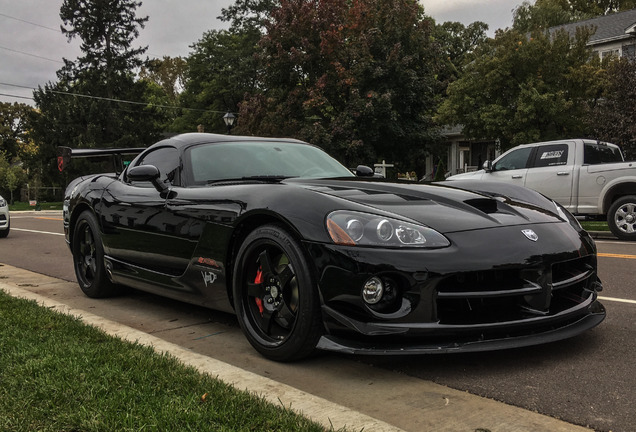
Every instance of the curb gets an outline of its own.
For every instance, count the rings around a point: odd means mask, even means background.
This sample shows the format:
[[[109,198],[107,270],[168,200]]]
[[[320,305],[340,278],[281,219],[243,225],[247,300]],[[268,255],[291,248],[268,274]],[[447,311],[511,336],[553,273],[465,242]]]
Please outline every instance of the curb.
[[[159,338],[82,310],[73,308],[35,293],[0,282],[0,289],[14,297],[32,300],[46,308],[79,318],[84,323],[98,328],[108,334],[130,342],[152,347],[156,352],[169,354],[188,366],[194,367],[201,372],[221,380],[239,390],[254,394],[275,405],[290,409],[322,425],[328,430],[339,430],[345,428],[359,431],[364,430],[382,432],[402,432],[403,430],[384,422],[284,384],[266,378],[204,355],[193,352]]]

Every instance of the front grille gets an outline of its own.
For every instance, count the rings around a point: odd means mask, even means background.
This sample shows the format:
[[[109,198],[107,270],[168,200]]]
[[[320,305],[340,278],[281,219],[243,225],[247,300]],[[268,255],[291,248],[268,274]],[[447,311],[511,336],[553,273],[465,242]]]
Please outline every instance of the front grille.
[[[589,256],[530,268],[506,269],[459,273],[443,278],[437,286],[436,314],[440,324],[455,325],[491,324],[521,320],[534,317],[551,316],[575,307],[588,299],[596,279],[594,266],[595,256]]]

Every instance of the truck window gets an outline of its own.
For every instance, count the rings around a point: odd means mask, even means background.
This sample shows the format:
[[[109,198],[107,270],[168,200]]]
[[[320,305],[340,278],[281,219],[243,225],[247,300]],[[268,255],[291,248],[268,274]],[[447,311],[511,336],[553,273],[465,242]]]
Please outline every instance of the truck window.
[[[493,167],[493,171],[501,171],[508,170],[523,169],[527,167],[528,158],[533,149],[532,147],[525,147],[513,151],[505,155],[495,163]]]
[[[621,151],[618,147],[610,146],[605,143],[592,143],[586,142],[584,146],[584,164],[592,165],[605,163],[622,162],[623,158]]]
[[[565,165],[567,164],[568,154],[568,144],[554,144],[552,145],[547,145],[538,147],[532,167],[543,167]]]

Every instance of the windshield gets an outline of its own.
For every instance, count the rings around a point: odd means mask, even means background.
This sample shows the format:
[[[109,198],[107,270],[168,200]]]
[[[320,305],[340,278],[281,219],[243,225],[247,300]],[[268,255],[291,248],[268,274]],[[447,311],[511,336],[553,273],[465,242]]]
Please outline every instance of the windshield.
[[[216,181],[259,177],[268,178],[287,178],[291,177],[312,178],[347,177],[354,176],[349,170],[319,148],[307,144],[269,141],[239,141],[224,143],[212,143],[199,145],[189,148],[186,153],[186,160],[190,162],[192,169],[192,179],[195,184],[204,184]]]

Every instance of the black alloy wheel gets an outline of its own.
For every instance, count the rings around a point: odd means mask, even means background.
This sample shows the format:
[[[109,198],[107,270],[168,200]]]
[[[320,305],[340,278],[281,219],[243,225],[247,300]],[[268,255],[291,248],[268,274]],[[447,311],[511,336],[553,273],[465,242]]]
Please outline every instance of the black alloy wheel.
[[[240,248],[234,269],[234,303],[241,327],[251,345],[265,357],[278,361],[291,361],[300,359],[313,353],[323,330],[316,285],[302,250],[298,243],[283,229],[274,225],[266,225],[255,230],[247,236]]]
[[[92,212],[88,211],[84,211],[79,217],[75,225],[72,243],[72,250],[76,277],[82,291],[89,297],[96,298],[105,297],[113,295],[118,291],[116,286],[109,280],[104,263],[104,254],[101,236],[98,224],[96,218]]]

